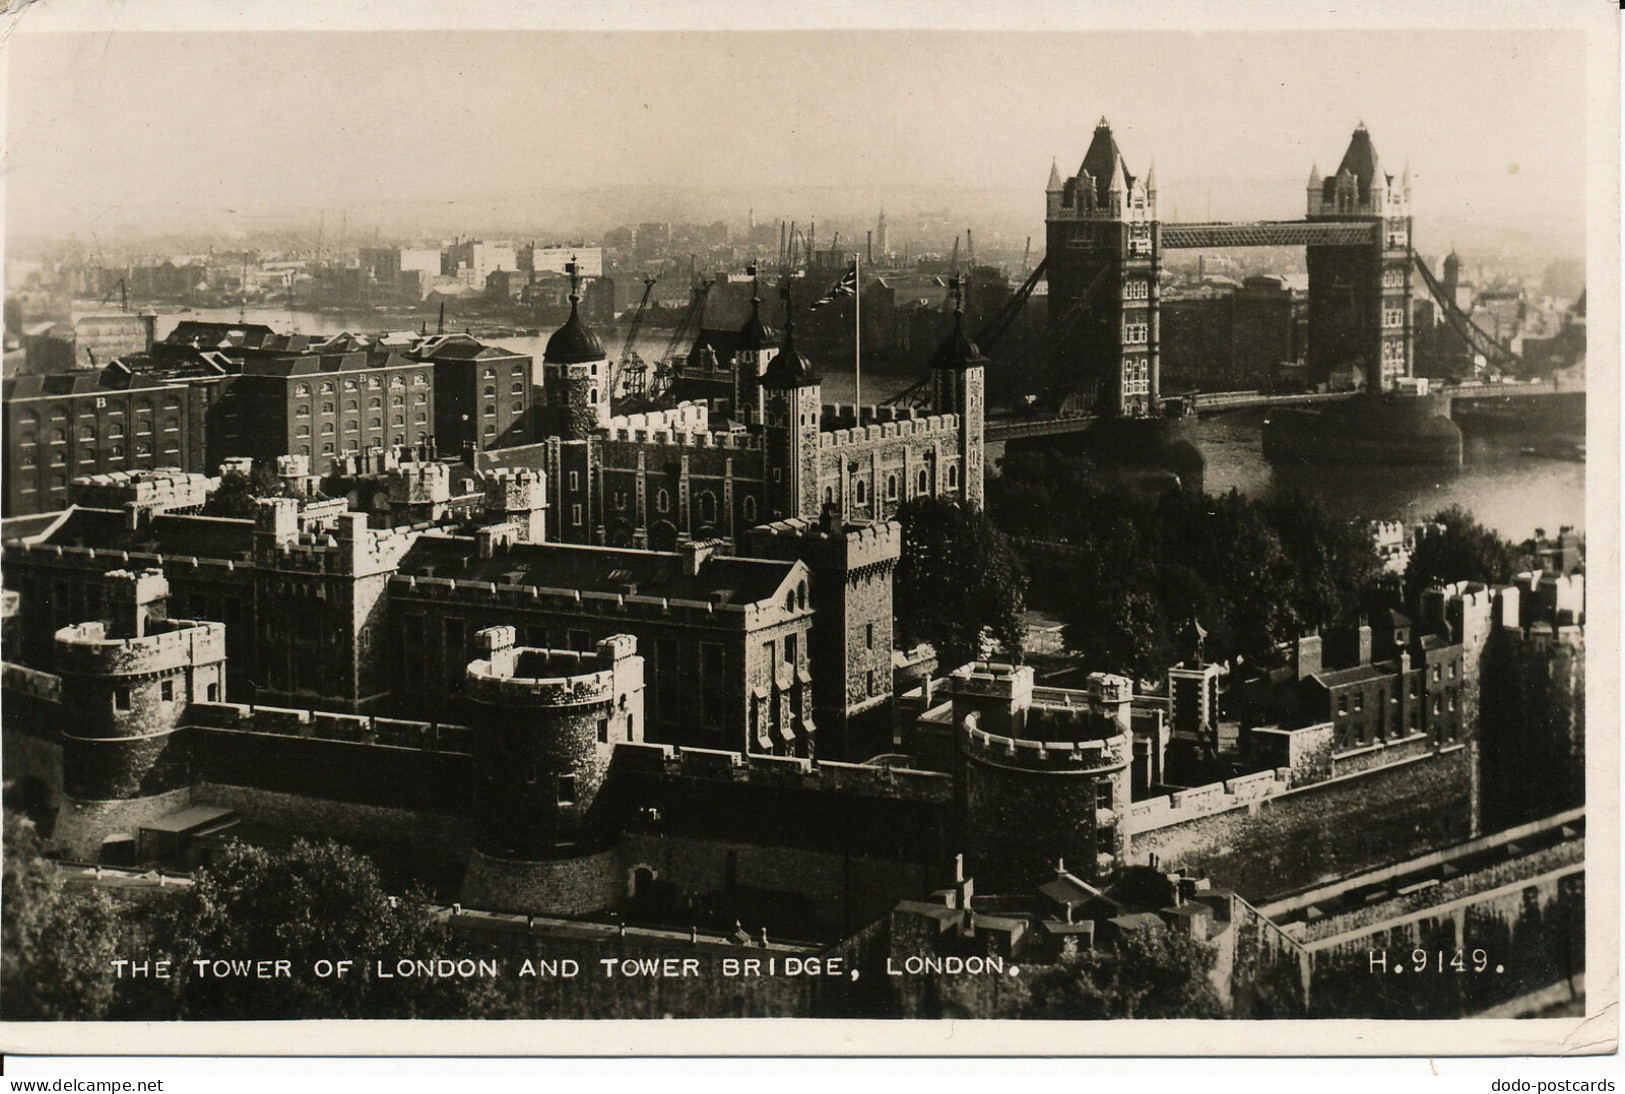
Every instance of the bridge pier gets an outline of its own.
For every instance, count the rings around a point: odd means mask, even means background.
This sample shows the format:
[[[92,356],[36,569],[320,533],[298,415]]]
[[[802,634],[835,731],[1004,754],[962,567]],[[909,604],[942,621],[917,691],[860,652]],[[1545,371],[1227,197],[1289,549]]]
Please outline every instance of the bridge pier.
[[[1005,443],[1005,451],[1047,451],[1086,455],[1107,477],[1150,489],[1176,488],[1199,493],[1204,487],[1206,461],[1193,438],[1194,417],[1180,418],[1095,418],[1073,431],[1010,436]]]

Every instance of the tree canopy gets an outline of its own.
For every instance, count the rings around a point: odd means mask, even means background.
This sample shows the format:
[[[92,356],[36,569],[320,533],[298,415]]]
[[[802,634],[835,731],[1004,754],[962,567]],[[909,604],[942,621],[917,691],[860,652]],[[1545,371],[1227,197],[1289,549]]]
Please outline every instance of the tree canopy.
[[[101,892],[71,892],[65,889],[53,864],[43,858],[40,840],[33,822],[7,809],[4,816],[3,885],[0,900],[0,1016],[8,1020],[98,1020],[106,1017],[115,992],[112,965],[117,945],[117,916],[110,901]]]
[[[1023,452],[1007,457],[988,487],[993,521],[1015,535],[1063,543],[1078,549],[1071,560],[1035,586],[1066,619],[1068,646],[1091,667],[1152,678],[1186,654],[1177,637],[1193,616],[1207,629],[1206,653],[1211,657],[1268,660],[1277,644],[1311,628],[1345,625],[1354,621],[1363,598],[1382,579],[1381,563],[1369,534],[1359,524],[1333,519],[1317,501],[1294,494],[1259,503],[1234,492],[1218,497],[1180,492],[1153,495],[1101,478],[1087,458]]]
[[[1213,946],[1164,928],[1126,932],[1114,947],[1068,955],[1055,965],[1035,969],[1027,985],[1030,993],[1020,1017],[1045,1019],[1184,1018],[1224,1018],[1224,1006],[1211,979],[1217,954]]]
[[[1466,510],[1458,505],[1435,514],[1432,522],[1440,527],[1434,534],[1421,537],[1412,550],[1405,576],[1406,598],[1413,602],[1427,587],[1463,581],[1492,583],[1507,582],[1524,562],[1512,544],[1481,524]]]
[[[179,973],[172,980],[143,982],[153,990],[131,996],[131,1017],[240,1019],[470,1017],[481,1009],[468,982],[412,977],[375,978],[370,971],[379,960],[392,968],[398,959],[461,957],[465,948],[454,945],[449,931],[414,902],[393,899],[383,890],[377,868],[369,858],[339,844],[298,841],[285,852],[233,843],[216,862],[196,871],[193,886],[177,891],[151,911],[149,952],[172,959]],[[198,959],[290,960],[294,974],[280,979],[227,978],[193,975],[191,961]],[[354,961],[349,975],[321,977],[312,973],[316,961]]]
[[[940,666],[950,670],[979,656],[984,632],[1003,646],[1009,657],[1019,660],[1023,645],[1026,575],[1006,536],[996,528],[985,513],[946,499],[923,497],[906,502],[896,514],[903,528],[903,545],[895,583],[896,625],[904,640],[928,640],[937,650]]]

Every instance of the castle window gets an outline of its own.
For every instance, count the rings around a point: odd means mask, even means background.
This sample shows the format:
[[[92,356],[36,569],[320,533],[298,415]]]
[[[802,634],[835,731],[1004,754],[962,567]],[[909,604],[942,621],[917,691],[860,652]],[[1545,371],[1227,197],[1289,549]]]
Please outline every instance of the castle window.
[[[874,696],[876,692],[875,674],[873,670],[869,670],[866,674],[866,692],[868,696]]]
[[[588,400],[589,404],[596,404],[598,401],[598,389],[595,387],[591,387],[588,392]]]
[[[897,498],[897,489],[898,491],[897,477],[894,473],[887,476],[886,496],[886,500],[894,502]]]
[[[806,595],[807,587],[805,581],[798,583],[797,592],[797,607],[803,610],[806,608]]]
[[[785,637],[784,644],[784,659],[785,663],[792,666],[796,665],[797,661],[798,648],[797,637],[795,634],[790,634]]]
[[[174,697],[174,689],[173,682],[169,680],[163,680],[160,685],[160,697],[162,701],[173,701]]]
[[[670,512],[670,496],[668,490],[662,489],[657,492],[656,499],[656,511],[663,514]]]
[[[751,496],[746,496],[743,503],[743,510],[744,516],[747,521],[753,521],[756,517],[757,508],[755,498]]]
[[[568,474],[568,489],[573,492],[579,490],[579,473],[571,470]]]
[[[833,487],[827,485],[824,489],[824,502],[827,506],[833,504],[834,500]]]
[[[606,717],[599,719],[597,727],[598,731],[598,739],[600,743],[607,743],[609,739],[609,719]]]
[[[576,801],[576,780],[574,775],[558,776],[557,791],[557,804],[562,805],[573,805]],[[604,736],[607,740],[607,731]]]
[[[218,700],[219,689],[217,683],[209,683],[206,687],[206,700],[209,702],[214,702]]]
[[[582,522],[582,507],[579,503],[571,505],[571,522],[573,526],[580,526]]]
[[[924,495],[928,489],[928,474],[926,470],[922,469],[917,474],[917,486],[916,491],[917,495]]]
[[[958,477],[958,469],[957,465],[950,465],[947,470],[947,484],[949,489],[955,489],[959,486]]]
[[[857,505],[862,505],[866,503],[866,484],[863,479],[858,479],[855,484],[855,501]]]
[[[126,711],[131,710],[131,697],[129,689],[126,687],[115,688],[113,695],[113,705],[115,710]]]
[[[774,467],[772,473],[772,478],[774,483],[779,483],[782,479],[782,468]]]
[[[865,642],[866,648],[872,650],[874,647],[874,623],[867,623],[865,631]]]
[[[700,494],[698,501],[699,516],[702,521],[709,522],[716,520],[717,507],[715,495],[711,492],[707,491]]]

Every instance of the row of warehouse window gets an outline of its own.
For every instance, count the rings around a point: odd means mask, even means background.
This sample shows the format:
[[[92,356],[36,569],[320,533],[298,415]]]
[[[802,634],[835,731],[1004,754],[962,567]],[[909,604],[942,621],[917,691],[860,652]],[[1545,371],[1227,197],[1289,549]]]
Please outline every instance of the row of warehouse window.
[[[295,386],[294,393],[296,397],[309,397],[313,390],[309,384],[300,383]],[[410,382],[412,387],[425,387],[429,383],[426,375],[419,373],[413,376]],[[335,390],[335,383],[331,381],[322,381],[316,390],[321,394],[332,394]],[[361,385],[358,379],[348,378],[343,381],[343,390],[348,391],[360,390]],[[408,385],[404,376],[397,375],[390,378],[389,388],[402,388]],[[377,390],[384,386],[383,378],[376,376],[368,377],[367,388]]]

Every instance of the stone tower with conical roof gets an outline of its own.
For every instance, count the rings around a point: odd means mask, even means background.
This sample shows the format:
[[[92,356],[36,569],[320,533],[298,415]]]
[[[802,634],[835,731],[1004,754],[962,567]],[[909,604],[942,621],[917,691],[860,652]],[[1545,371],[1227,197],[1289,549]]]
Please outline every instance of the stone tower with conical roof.
[[[570,314],[564,325],[550,337],[544,355],[543,378],[550,433],[567,440],[584,440],[596,429],[607,425],[610,417],[609,362],[601,339],[579,316],[580,283],[577,263],[573,259],[565,267],[571,281]]]
[[[963,282],[957,275],[951,280],[954,299],[954,328],[938,348],[932,359],[933,406],[938,413],[957,415],[959,420],[959,444],[963,457],[963,501],[980,508],[984,495],[983,445],[985,410],[985,368],[987,360],[965,330],[963,310]]]
[[[760,313],[760,285],[755,278],[756,270],[752,264],[753,288],[750,315],[740,329],[738,345],[734,359],[734,416],[751,426],[763,424],[765,392],[760,382],[779,345],[779,334],[764,323]]]
[[[794,317],[789,295],[785,297],[787,313],[782,346],[763,372],[760,383],[763,393],[763,430],[766,438],[768,479],[766,486],[770,519],[815,518],[820,514],[818,465],[821,404],[821,380],[794,344]]]
[[[1047,260],[1053,374],[1076,408],[1114,417],[1152,417],[1158,414],[1159,385],[1158,330],[1160,255],[1155,180],[1132,175],[1105,118],[1101,119],[1077,174],[1063,181],[1053,166],[1046,190]]]
[[[1331,388],[1361,387],[1373,391],[1391,391],[1398,379],[1412,375],[1413,365],[1411,233],[1412,229],[1410,181],[1408,169],[1398,178],[1384,170],[1370,133],[1363,122],[1358,125],[1335,172],[1323,178],[1313,169],[1307,192],[1307,219],[1313,222],[1337,221],[1369,226],[1369,238],[1307,246],[1306,257],[1310,283],[1307,361],[1311,384]]]

